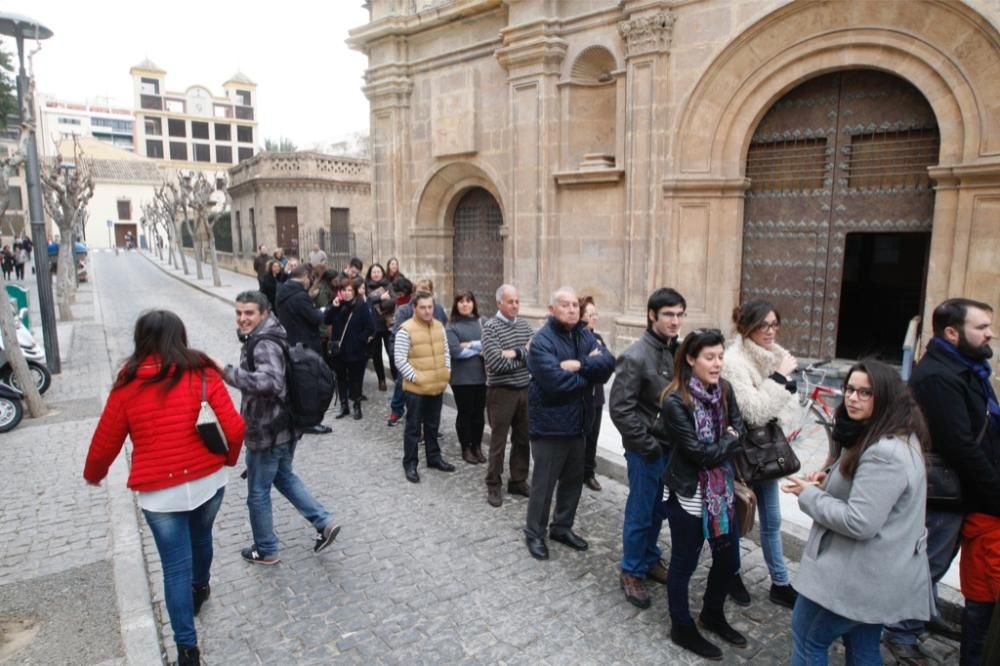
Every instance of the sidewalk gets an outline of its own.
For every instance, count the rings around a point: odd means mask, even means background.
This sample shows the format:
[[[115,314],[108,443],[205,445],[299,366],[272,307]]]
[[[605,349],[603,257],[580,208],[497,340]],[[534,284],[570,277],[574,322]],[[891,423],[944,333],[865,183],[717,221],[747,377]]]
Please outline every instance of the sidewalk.
[[[185,276],[180,269],[171,267],[148,251],[143,251],[144,256],[169,275],[225,302],[231,302],[237,293],[246,289],[258,289],[257,280],[253,277],[219,268],[223,286],[213,288],[208,264],[203,266],[205,278],[200,280],[195,277],[193,259],[189,258],[189,275]],[[610,418],[608,410],[603,409],[601,431],[598,443],[598,472],[627,486],[627,476],[624,452],[618,432]],[[788,558],[798,560],[811,526],[811,519],[800,510],[796,499],[793,495],[781,493],[780,498],[783,522],[782,528],[784,549]],[[826,435],[821,425],[809,423],[803,414],[804,425],[802,433],[793,445],[801,460],[803,470],[819,469],[825,460],[827,449]],[[951,619],[957,620],[964,602],[959,590],[958,557],[938,587],[944,614]],[[454,408],[454,401],[449,387],[446,391],[445,402]],[[759,543],[759,537],[756,527],[748,538]],[[606,385],[606,391],[610,391],[613,378]]]
[[[3,458],[0,485],[0,661],[14,663],[149,664],[162,662],[140,542],[135,506],[126,485],[127,461],[121,455],[100,487],[87,486],[81,475],[90,438],[110,385],[112,369],[106,350],[105,332],[94,282],[81,284],[73,309],[75,320],[57,323],[62,369],[44,398],[50,414],[38,419],[25,418],[13,431],[0,436],[0,454]],[[40,319],[33,275],[23,283],[30,288],[33,333],[41,343]]]

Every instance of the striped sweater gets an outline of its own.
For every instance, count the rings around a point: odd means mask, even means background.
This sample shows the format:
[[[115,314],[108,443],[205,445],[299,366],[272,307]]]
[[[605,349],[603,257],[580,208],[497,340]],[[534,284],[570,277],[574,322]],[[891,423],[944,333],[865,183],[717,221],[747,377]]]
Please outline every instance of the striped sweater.
[[[526,320],[518,318],[513,322],[509,322],[498,315],[482,322],[482,354],[487,374],[487,386],[500,386],[520,389],[527,388],[531,378],[527,366],[527,346],[533,334],[533,330]],[[516,357],[512,359],[505,358],[501,352],[511,349],[515,351]]]

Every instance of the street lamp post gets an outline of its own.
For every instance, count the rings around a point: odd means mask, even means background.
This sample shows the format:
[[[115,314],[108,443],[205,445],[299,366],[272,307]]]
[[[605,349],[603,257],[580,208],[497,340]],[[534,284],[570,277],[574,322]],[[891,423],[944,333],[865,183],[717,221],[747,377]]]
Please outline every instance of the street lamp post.
[[[34,251],[38,294],[47,367],[52,374],[59,374],[61,370],[54,304],[48,254],[48,246],[42,201],[38,155],[33,121],[34,103],[32,99],[24,100],[29,94],[29,85],[24,63],[24,39],[44,40],[52,37],[52,31],[37,21],[21,15],[0,11],[0,34],[14,37],[16,41],[19,65],[17,88],[19,115],[28,114],[28,118],[21,117],[22,124],[28,123],[28,134],[26,144],[26,181],[28,196],[28,205]]]

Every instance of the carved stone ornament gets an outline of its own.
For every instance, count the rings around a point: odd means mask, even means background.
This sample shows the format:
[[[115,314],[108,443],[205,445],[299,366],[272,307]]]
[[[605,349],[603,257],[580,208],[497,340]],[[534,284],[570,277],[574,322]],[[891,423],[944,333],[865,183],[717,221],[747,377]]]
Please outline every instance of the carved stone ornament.
[[[676,17],[669,11],[622,20],[618,24],[619,31],[626,45],[628,57],[654,52],[665,52],[670,49],[672,37],[672,30]]]

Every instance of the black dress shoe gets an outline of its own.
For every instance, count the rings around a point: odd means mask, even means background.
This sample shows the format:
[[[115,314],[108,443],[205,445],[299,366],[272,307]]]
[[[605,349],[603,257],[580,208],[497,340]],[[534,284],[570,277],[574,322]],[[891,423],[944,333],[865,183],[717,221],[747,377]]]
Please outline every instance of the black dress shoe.
[[[769,600],[773,603],[793,610],[797,598],[797,594],[793,587],[789,584],[783,585],[772,584],[769,593]]]
[[[570,530],[571,531],[554,533],[550,532],[549,536],[551,540],[559,542],[577,551],[586,551],[589,547],[588,542],[583,539]]]
[[[346,402],[341,402],[341,408],[339,412],[334,418],[339,419],[346,417],[350,414],[350,408]]]
[[[547,560],[549,556],[548,550],[544,540],[538,537],[526,536],[526,544],[532,557],[537,560]]]
[[[591,490],[597,492],[601,491],[602,487],[595,477],[589,477],[584,480],[584,485]]]
[[[416,468],[405,468],[405,476],[408,481],[412,483],[420,483],[420,478]]]
[[[317,425],[309,427],[303,429],[303,434],[328,434],[332,432],[332,428],[322,424]]]
[[[442,459],[439,459],[434,461],[428,461],[427,467],[439,470],[445,472],[454,472],[456,468],[451,464]]]
[[[507,488],[507,492],[512,495],[518,495],[528,498],[530,495],[530,488],[527,482],[523,481],[518,482],[509,482]]]
[[[695,625],[680,625],[672,622],[670,637],[675,644],[696,654],[706,659],[717,661],[721,661],[723,657],[722,650],[702,636]]]

